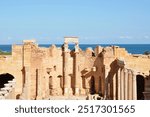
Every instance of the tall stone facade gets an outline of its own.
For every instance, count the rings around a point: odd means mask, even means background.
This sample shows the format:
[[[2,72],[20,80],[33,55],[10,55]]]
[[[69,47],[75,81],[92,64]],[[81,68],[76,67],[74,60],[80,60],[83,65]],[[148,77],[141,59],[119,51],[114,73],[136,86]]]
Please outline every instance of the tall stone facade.
[[[24,40],[22,45],[12,45],[12,55],[8,56],[0,55],[0,78],[7,73],[14,77],[13,81],[9,81],[2,86],[0,93],[0,99],[27,99],[31,100],[46,99],[101,99],[124,100],[150,99],[150,55],[133,55],[129,53],[123,48],[116,46],[105,47],[97,46],[93,51],[91,48],[87,48],[84,52],[80,47],[77,37],[65,37],[64,43],[61,47],[57,47],[53,45],[48,48],[40,47],[36,44],[34,40]],[[9,94],[9,91],[3,91],[9,86],[11,90],[10,96],[5,96],[5,93]],[[68,44],[70,43],[74,43],[74,49],[70,51]],[[9,85],[7,83],[12,83]],[[6,80],[6,78],[3,79]]]

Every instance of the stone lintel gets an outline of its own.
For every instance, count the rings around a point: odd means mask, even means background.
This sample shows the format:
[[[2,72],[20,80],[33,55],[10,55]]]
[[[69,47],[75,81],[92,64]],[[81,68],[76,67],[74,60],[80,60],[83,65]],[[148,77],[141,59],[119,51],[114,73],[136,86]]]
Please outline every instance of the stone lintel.
[[[78,41],[78,37],[70,36],[72,37],[64,37],[65,41],[63,42],[68,43],[73,42],[74,43],[78,43],[76,44],[80,43]]]
[[[26,44],[35,43],[37,41],[33,39],[31,40],[23,40],[23,43]]]

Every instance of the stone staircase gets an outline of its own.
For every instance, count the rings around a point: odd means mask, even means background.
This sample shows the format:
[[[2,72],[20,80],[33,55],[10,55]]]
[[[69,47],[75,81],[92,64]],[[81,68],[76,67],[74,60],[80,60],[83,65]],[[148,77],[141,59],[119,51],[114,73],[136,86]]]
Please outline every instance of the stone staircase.
[[[16,82],[14,78],[13,80],[9,80],[8,83],[4,84],[4,87],[2,88],[0,88],[0,98],[1,100],[8,99],[15,99],[15,84]]]

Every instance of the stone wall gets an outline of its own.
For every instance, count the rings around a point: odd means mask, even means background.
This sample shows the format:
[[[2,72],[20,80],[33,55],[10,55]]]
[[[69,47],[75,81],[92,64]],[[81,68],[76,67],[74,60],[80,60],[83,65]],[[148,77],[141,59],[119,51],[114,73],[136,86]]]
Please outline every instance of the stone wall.
[[[90,94],[94,94],[98,95],[104,99],[134,99],[137,97],[133,97],[137,94],[133,95],[134,89],[132,92],[132,98],[127,98],[121,93],[126,91],[125,87],[121,87],[125,85],[125,80],[121,79],[126,77],[120,74],[116,76],[116,75],[120,69],[127,70],[132,72],[134,71],[135,75],[141,75],[145,78],[148,78],[150,74],[149,72],[150,70],[150,57],[145,55],[134,55],[130,54],[123,48],[116,46],[105,47],[97,46],[93,51],[91,48],[87,48],[84,52],[81,48],[80,50],[79,42],[77,37],[66,37],[63,47],[57,47],[53,45],[48,48],[40,47],[36,44],[34,40],[27,40],[23,42],[23,45],[12,45],[12,56],[0,56],[0,74],[8,73],[14,76],[16,82],[15,91],[15,98],[22,99],[48,99],[53,96],[57,97],[60,96],[87,96]],[[75,45],[75,49],[71,51],[68,47],[68,43],[73,42]],[[134,83],[132,86],[136,85]]]

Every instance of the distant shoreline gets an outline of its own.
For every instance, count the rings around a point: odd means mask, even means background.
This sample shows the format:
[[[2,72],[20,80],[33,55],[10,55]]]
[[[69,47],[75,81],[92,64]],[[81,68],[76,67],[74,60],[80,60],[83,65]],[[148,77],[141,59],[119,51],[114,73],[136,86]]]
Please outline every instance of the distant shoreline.
[[[89,47],[91,47],[93,50],[96,46],[100,46],[104,47],[114,45],[118,46],[122,48],[125,48],[129,53],[134,54],[143,54],[145,53],[143,52],[150,51],[150,44],[79,44],[79,47],[83,50],[84,50]],[[11,52],[11,46],[13,45],[9,44],[5,44],[7,45],[0,45],[0,50],[7,52]],[[38,44],[40,48],[41,47],[49,47],[53,44]],[[70,44],[69,47],[71,49],[73,49],[74,45],[73,47],[73,44]],[[54,44],[58,47],[60,47],[63,45],[61,44]]]

